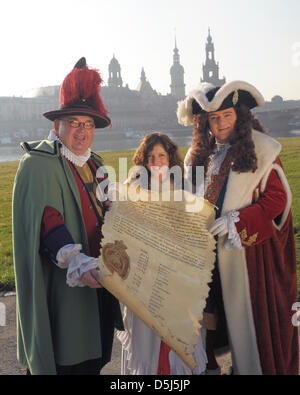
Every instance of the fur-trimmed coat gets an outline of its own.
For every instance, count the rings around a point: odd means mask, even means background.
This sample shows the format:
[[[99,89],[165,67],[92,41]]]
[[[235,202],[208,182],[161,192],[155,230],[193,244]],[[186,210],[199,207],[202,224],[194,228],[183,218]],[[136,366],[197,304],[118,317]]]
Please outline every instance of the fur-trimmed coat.
[[[230,170],[221,216],[233,210],[240,211],[240,221],[236,225],[244,248],[240,251],[226,250],[224,244],[226,236],[220,237],[217,244],[219,268],[226,318],[235,374],[248,375],[273,374],[298,374],[298,331],[292,324],[292,306],[297,300],[296,257],[291,210],[292,196],[287,180],[278,158],[282,146],[269,136],[253,130],[252,136],[258,161],[258,168],[255,172],[239,173]],[[278,212],[279,203],[283,203],[282,209]],[[188,156],[184,162],[189,163]]]

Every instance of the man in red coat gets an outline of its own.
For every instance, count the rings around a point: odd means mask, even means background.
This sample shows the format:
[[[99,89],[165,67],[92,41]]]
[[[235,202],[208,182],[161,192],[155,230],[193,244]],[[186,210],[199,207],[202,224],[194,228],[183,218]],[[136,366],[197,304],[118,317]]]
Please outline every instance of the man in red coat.
[[[251,113],[251,108],[264,105],[264,99],[255,87],[243,81],[233,81],[219,88],[206,83],[190,93],[186,100],[179,104],[178,113],[179,122],[186,126],[194,124],[194,136],[192,145],[185,159],[185,164],[193,169],[197,166],[205,166],[205,197],[217,206],[217,219],[209,230],[217,239],[217,257],[211,289],[205,313],[217,315],[217,329],[220,322],[227,324],[228,341],[231,350],[234,374],[248,375],[275,374],[279,375],[298,374],[298,329],[292,325],[292,306],[297,300],[296,260],[294,234],[291,212],[292,195],[279,158],[281,145],[275,140],[268,136],[260,123]],[[192,179],[197,193],[196,180]],[[226,320],[221,320],[223,310]],[[213,332],[207,332],[210,339]]]

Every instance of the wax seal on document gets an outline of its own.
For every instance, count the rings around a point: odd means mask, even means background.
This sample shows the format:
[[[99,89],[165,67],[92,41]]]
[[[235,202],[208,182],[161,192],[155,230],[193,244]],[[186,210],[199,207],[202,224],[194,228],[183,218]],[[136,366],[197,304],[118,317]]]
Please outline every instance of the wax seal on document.
[[[103,246],[101,255],[104,263],[108,269],[112,272],[116,271],[123,280],[127,278],[129,273],[130,267],[130,260],[128,255],[126,252],[127,248],[123,242],[124,241],[116,241],[113,243],[108,243]]]

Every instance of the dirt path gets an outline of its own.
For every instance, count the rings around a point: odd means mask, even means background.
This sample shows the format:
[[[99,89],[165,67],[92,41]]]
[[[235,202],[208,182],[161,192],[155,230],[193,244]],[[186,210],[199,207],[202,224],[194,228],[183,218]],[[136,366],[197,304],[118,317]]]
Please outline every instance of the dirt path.
[[[16,330],[15,307],[15,296],[9,296],[5,297],[0,297],[0,303],[5,304],[6,314],[6,327],[0,327],[0,375],[22,375],[26,374],[26,369],[18,364],[16,356]],[[120,374],[120,358],[121,350],[119,341],[114,341],[112,360],[102,371],[103,374],[110,375]]]

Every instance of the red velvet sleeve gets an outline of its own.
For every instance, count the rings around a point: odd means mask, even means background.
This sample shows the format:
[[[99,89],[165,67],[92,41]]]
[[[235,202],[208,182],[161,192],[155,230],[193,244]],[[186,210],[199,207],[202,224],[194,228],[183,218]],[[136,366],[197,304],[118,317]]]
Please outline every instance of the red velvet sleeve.
[[[72,237],[66,226],[62,216],[57,210],[51,207],[47,206],[44,210],[41,226],[41,235],[40,252],[43,257],[49,262],[50,261],[56,263],[56,257],[59,249],[68,244],[75,244]]]
[[[260,196],[257,201],[250,206],[246,208],[239,210],[240,214],[240,221],[236,225],[237,230],[241,238],[242,244],[245,247],[259,244],[271,238],[272,232],[272,221],[281,215],[287,203],[287,197],[283,186],[276,171],[272,170],[268,179],[265,190]]]
[[[64,225],[64,221],[60,213],[55,209],[51,207],[47,206],[44,210],[42,222],[41,232],[41,236],[42,238],[46,236],[51,230],[58,226],[63,225]]]

